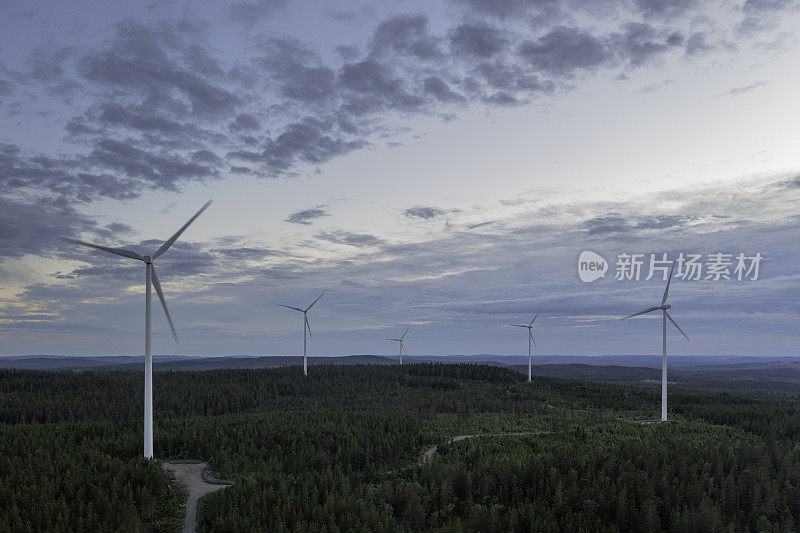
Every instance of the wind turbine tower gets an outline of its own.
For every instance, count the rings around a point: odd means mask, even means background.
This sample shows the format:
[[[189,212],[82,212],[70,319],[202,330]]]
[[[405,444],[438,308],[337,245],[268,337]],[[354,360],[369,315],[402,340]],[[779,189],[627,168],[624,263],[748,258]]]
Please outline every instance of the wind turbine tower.
[[[310,325],[308,318],[308,312],[324,294],[324,292],[306,308],[300,308],[279,304],[283,307],[301,312],[304,314],[303,329],[303,371],[305,376],[307,376],[307,335],[312,337]]]
[[[662,369],[661,404],[661,421],[667,421],[667,332],[667,320],[669,320],[688,341],[689,338],[667,311],[673,307],[667,301],[670,284],[674,269],[674,263],[673,263],[660,305],[652,307],[622,318],[622,320],[659,310],[662,310]]]
[[[151,286],[155,289],[163,308],[175,341],[178,342],[178,337],[165,300],[158,277],[155,270],[154,260],[167,251],[188,227],[213,201],[210,200],[169,239],[162,244],[154,253],[143,255],[126,249],[106,247],[66,237],[60,237],[68,242],[108,252],[117,255],[141,261],[145,264],[146,275],[145,286],[145,367],[144,404],[144,457],[149,459],[153,458],[153,408],[151,330]]]
[[[403,334],[400,338],[391,338],[386,340],[398,342],[399,343],[400,353],[399,364],[402,365],[403,363],[403,355],[405,351],[404,345],[403,341],[405,336],[410,328],[411,327],[407,327],[407,328]]]
[[[535,342],[534,338],[532,334],[532,329],[533,325],[541,310],[541,307],[529,324],[514,324],[509,326],[514,327],[520,327],[528,329],[528,352],[529,357],[528,366],[528,381],[530,382],[532,378],[532,343],[535,347]]]

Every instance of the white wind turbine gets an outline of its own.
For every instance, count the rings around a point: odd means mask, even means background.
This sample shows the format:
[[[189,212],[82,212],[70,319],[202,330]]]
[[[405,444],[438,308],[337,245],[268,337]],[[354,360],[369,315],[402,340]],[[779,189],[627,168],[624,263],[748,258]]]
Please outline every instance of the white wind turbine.
[[[528,365],[528,381],[530,382],[532,378],[532,351],[531,342],[535,347],[535,342],[534,338],[532,334],[532,329],[533,325],[541,310],[541,307],[529,324],[514,324],[509,326],[514,327],[522,327],[528,329],[529,358]]]
[[[303,338],[304,342],[303,349],[303,367],[304,375],[307,375],[307,347],[306,332],[308,332],[308,336],[312,336],[311,331],[310,324],[308,320],[308,312],[324,294],[324,292],[305,309],[279,304],[283,307],[301,312],[304,314],[303,332]]]
[[[400,351],[400,355],[399,364],[402,365],[403,363],[403,355],[405,351],[404,345],[403,341],[405,336],[411,327],[409,326],[400,338],[391,338],[386,340],[398,342],[399,343]]]
[[[106,247],[66,237],[60,237],[65,241],[97,249],[144,262],[146,267],[145,316],[145,373],[144,396],[144,457],[149,459],[153,458],[153,424],[152,381],[151,321],[151,285],[155,290],[160,300],[175,341],[178,342],[178,337],[167,306],[155,269],[153,261],[169,249],[187,228],[213,201],[210,200],[169,239],[162,244],[153,254],[142,255],[126,249]]]
[[[667,329],[666,322],[668,319],[688,341],[689,338],[681,328],[677,324],[668,312],[671,306],[667,301],[670,284],[674,269],[674,261],[673,263],[662,299],[661,305],[652,307],[622,318],[622,320],[659,310],[662,310],[662,365],[661,408],[661,421],[667,421],[667,355],[666,346],[667,338],[666,333]]]

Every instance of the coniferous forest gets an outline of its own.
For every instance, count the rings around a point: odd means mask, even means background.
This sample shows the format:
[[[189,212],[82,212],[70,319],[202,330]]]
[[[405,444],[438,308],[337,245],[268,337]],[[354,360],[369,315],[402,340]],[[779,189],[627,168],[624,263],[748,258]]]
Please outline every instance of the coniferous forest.
[[[800,527],[800,411],[796,395],[670,390],[670,423],[640,423],[657,415],[660,392],[645,388],[540,377],[530,383],[515,371],[491,366],[419,364],[402,366],[315,366],[305,379],[297,368],[157,373],[154,377],[156,458],[208,460],[219,476],[236,482],[199,503],[198,527],[208,531],[760,531],[793,531]],[[142,372],[82,372],[0,371],[0,531],[180,531],[183,518],[182,500],[156,462],[142,459]],[[440,445],[428,464],[419,464],[422,453],[434,445]],[[478,436],[447,444],[456,435]]]

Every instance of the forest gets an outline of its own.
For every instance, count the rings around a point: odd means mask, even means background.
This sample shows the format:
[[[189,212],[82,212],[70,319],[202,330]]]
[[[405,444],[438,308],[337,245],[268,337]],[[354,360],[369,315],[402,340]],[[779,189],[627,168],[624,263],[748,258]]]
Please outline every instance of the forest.
[[[198,529],[211,531],[793,531],[800,525],[800,409],[796,395],[785,393],[699,391],[676,388],[670,391],[670,423],[642,423],[658,414],[660,395],[650,388],[546,377],[527,378],[507,368],[462,364],[417,364],[401,366],[312,366],[306,379],[297,368],[158,372],[154,378],[156,459],[201,459],[209,462],[219,476],[236,482],[199,503]],[[143,372],[1,370],[0,375],[0,531],[181,531],[183,512],[181,496],[170,485],[158,462],[141,459]],[[428,463],[419,464],[423,451],[438,444]],[[477,436],[447,444],[454,435]]]

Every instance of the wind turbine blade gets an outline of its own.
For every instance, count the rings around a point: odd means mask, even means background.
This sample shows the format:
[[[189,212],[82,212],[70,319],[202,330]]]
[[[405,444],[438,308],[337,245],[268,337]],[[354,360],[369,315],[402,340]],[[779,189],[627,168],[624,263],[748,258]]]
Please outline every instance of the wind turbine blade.
[[[298,311],[303,312],[303,309],[298,308],[296,307],[288,306],[283,304],[279,304],[280,306],[294,310]]]
[[[619,320],[623,320],[629,318],[647,313],[660,309],[660,307],[656,306],[658,307],[652,307],[636,313],[624,317]]]
[[[144,257],[135,252],[120,248],[114,248],[102,246],[71,238],[62,236],[60,238],[64,241],[97,249],[118,255],[144,261]]]
[[[667,317],[672,323],[683,335],[688,341],[690,339],[689,338],[686,334],[677,324],[668,312],[664,311]]]
[[[407,328],[403,334],[400,338],[401,342],[402,341],[409,330],[410,328],[410,326],[408,327]]]
[[[175,342],[179,344],[179,339],[168,309],[161,287],[160,283],[155,270],[154,266],[151,266],[151,270],[152,280],[153,286],[160,300],[174,338]]]
[[[401,340],[400,345],[401,353],[405,354],[406,352],[404,346],[404,345]]]
[[[529,325],[531,325],[532,326],[541,311],[541,306],[532,320]]]
[[[171,238],[164,242],[158,250],[154,253],[153,258],[155,259],[168,250],[193,221],[205,210],[211,205],[212,201],[211,199],[205,203],[201,209],[182,226]]]
[[[311,332],[310,324],[308,320],[308,318],[306,314],[304,314],[304,319],[308,330],[309,336],[310,337],[312,337],[313,336]]]
[[[510,327],[522,327],[526,328],[530,327],[526,324],[514,324],[512,325],[507,325]]]
[[[667,285],[666,285],[662,300],[661,305],[664,305],[668,297],[668,293],[672,276],[674,271],[675,265],[674,260],[671,268],[669,276]]]
[[[306,311],[306,312],[310,310],[324,294],[323,292],[319,297],[312,302],[312,304],[307,307],[304,311]]]
[[[533,334],[532,336],[532,332],[529,328],[529,332],[530,338],[534,346],[536,346],[535,340]]]

